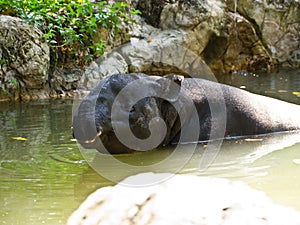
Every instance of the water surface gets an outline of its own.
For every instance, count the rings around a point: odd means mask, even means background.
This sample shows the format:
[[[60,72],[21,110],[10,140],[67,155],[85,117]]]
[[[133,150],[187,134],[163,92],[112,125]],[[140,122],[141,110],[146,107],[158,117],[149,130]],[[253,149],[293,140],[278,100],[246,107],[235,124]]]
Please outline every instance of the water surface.
[[[0,224],[56,224],[65,224],[68,217],[90,193],[100,187],[110,185],[114,183],[96,173],[89,165],[81,154],[77,145],[72,139],[71,132],[72,101],[56,100],[52,101],[17,103],[0,103]],[[186,174],[195,174],[201,176],[225,177],[234,180],[243,180],[258,189],[265,191],[274,201],[300,209],[300,133],[283,133],[260,137],[229,141],[225,142],[213,164],[206,170],[199,171],[199,164],[206,147],[205,144],[201,144],[194,155],[180,172]],[[272,96],[283,100],[300,104],[300,71],[284,71],[279,73],[269,74],[238,74],[222,77],[221,81],[254,92]],[[157,163],[171,155],[172,150],[153,150],[155,151],[115,156],[116,159],[126,164],[138,167]],[[125,171],[102,160],[100,165],[106,169],[115,180],[120,180],[128,175],[137,173],[135,169]],[[181,161],[185,153],[183,152],[176,156],[170,164],[155,169],[156,172],[169,172]]]

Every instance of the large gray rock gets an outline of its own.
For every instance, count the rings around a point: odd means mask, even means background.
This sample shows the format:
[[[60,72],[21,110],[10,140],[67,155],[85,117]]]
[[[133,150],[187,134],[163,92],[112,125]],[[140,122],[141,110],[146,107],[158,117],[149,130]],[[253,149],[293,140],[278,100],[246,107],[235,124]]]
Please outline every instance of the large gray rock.
[[[230,2],[225,2],[213,0],[208,0],[202,1],[198,0],[188,1],[158,1],[152,0],[148,1],[140,0],[139,5],[145,6],[140,8],[145,16],[147,15],[146,20],[151,24],[163,30],[185,30],[185,40],[181,44],[197,54],[203,58],[215,73],[227,73],[242,70],[270,70],[274,64],[273,59],[260,36],[259,30],[255,31],[255,25],[246,16],[240,15],[238,11],[231,10],[231,6]],[[159,13],[153,13],[153,7],[158,8],[161,3]],[[154,24],[150,21],[156,21],[158,24]],[[253,12],[256,9],[252,7]],[[147,2],[146,5],[141,3]]]
[[[100,79],[108,75],[115,73],[142,72],[152,74],[163,74],[175,72],[183,74],[194,75],[182,70],[182,64],[188,62],[188,58],[182,50],[184,48],[195,54],[191,60],[198,57],[198,62],[201,61],[201,66],[195,67],[191,73],[195,73],[197,69],[202,69],[205,62],[205,71],[197,71],[206,75],[208,67],[215,74],[243,71],[271,70],[275,64],[288,65],[295,67],[300,66],[299,33],[299,6],[298,2],[268,3],[264,1],[240,1],[194,0],[189,1],[173,0],[141,0],[132,2],[142,11],[142,17],[135,18],[139,21],[128,30],[132,40],[124,44],[116,46],[112,53],[107,55],[104,59],[95,61],[86,71],[79,86],[89,89]],[[179,51],[176,46],[180,46]]]
[[[290,64],[291,66],[300,67],[300,4],[299,0],[291,1],[292,0],[274,1],[254,1],[252,0],[238,1],[235,6],[234,0],[230,0],[228,3],[228,8],[233,11],[235,7],[238,13],[251,22],[259,35],[261,40],[264,41],[265,45],[275,62],[282,64]]]
[[[164,30],[164,31],[153,29],[151,33],[153,36],[149,36],[145,39],[135,38],[137,37],[131,38],[130,42],[123,45],[113,51],[101,60],[95,61],[87,68],[83,75],[79,84],[80,88],[88,90],[92,89],[102,78],[112,74],[120,73],[143,72],[150,74],[161,75],[171,73],[177,73],[187,75],[194,77],[210,78],[214,76],[213,73],[204,61],[196,54],[188,48],[181,45],[187,40],[187,33],[182,30]]]
[[[254,70],[270,70],[276,65],[299,68],[300,64],[300,4],[298,0],[294,1],[287,0],[283,1],[266,1],[262,0],[254,1],[250,0],[242,1],[236,1],[232,0],[226,1],[207,0],[203,1],[197,0],[184,1],[178,0],[139,0],[137,6],[142,12],[142,16],[148,24],[162,31],[167,30],[175,30],[185,37],[180,44],[188,48],[203,58],[215,73],[226,73],[243,70],[253,71]],[[139,36],[147,37],[149,33],[143,33]],[[151,39],[156,33],[151,33]]]
[[[300,213],[291,208],[279,205],[272,202],[263,192],[255,190],[240,182],[234,182],[224,179],[201,177],[189,175],[176,175],[161,183],[156,184],[162,177],[166,178],[165,174],[157,174],[147,173],[130,177],[113,187],[108,187],[102,188],[91,194],[73,214],[68,221],[67,225],[102,225],[106,224],[113,225],[128,225],[137,224],[141,225],[160,224],[182,224],[205,225],[258,225],[262,224],[267,225],[283,225],[287,224],[292,225],[300,224]],[[137,181],[140,185],[143,181],[148,184],[143,187],[136,187]],[[153,181],[153,185],[149,186],[151,180]]]
[[[16,98],[43,98],[48,96],[45,90],[45,86],[48,80],[48,73],[50,57],[49,56],[49,48],[42,36],[43,35],[41,31],[34,27],[29,25],[20,19],[8,16],[0,16],[0,87],[2,90],[0,94],[1,99],[6,98],[3,94],[3,90],[6,90],[11,96],[8,95],[7,98],[11,97]]]

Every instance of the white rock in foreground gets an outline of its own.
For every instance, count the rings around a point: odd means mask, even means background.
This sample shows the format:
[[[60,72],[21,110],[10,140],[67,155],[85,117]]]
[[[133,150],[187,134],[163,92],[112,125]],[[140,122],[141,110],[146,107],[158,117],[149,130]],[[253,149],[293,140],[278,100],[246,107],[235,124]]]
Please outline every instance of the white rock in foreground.
[[[145,187],[129,187],[119,184],[113,187],[108,187],[102,188],[91,194],[73,215],[69,218],[68,225],[105,225],[129,225],[133,224],[144,225],[172,225],[176,224],[211,225],[264,225],[268,224],[277,225],[293,225],[300,224],[300,213],[293,209],[273,203],[263,192],[252,189],[242,182],[234,182],[224,179],[193,176],[194,175],[175,175],[166,181],[161,183]],[[141,174],[125,179],[122,183],[128,184],[135,179],[141,180],[144,176],[145,179],[159,177],[161,174]]]

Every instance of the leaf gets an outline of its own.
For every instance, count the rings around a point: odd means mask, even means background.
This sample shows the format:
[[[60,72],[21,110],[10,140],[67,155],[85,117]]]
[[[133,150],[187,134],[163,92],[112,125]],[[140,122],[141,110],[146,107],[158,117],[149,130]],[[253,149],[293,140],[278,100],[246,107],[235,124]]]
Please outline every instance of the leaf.
[[[300,92],[296,91],[294,92],[292,92],[292,94],[298,96],[296,97],[300,97]]]
[[[250,142],[260,142],[264,140],[260,138],[259,138],[246,138],[245,141]]]
[[[44,34],[44,38],[50,46],[51,55],[55,55],[54,59],[57,63],[60,58],[71,58],[75,61],[84,59],[79,52],[91,53],[91,57],[87,55],[88,62],[99,54],[103,55],[105,51],[105,47],[95,45],[94,51],[90,52],[86,47],[97,42],[98,27],[104,27],[113,30],[115,35],[118,35],[118,25],[122,23],[133,23],[135,22],[131,16],[140,13],[138,10],[131,8],[131,6],[123,1],[118,1],[114,4],[110,4],[109,1],[102,0],[98,1],[84,0],[14,0],[0,0],[0,12],[10,10],[15,12],[15,16],[19,17],[27,22],[36,26],[42,30]],[[0,93],[5,91],[3,87],[0,87]],[[62,59],[62,64],[64,63]]]
[[[26,141],[27,139],[28,138],[20,137],[10,137],[14,140],[22,141]]]

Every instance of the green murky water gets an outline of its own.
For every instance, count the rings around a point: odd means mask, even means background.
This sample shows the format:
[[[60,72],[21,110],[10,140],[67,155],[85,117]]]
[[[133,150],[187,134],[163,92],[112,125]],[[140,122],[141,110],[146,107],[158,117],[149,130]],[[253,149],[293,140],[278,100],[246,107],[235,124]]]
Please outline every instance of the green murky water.
[[[68,217],[90,193],[100,187],[113,184],[110,180],[105,179],[92,169],[81,154],[77,145],[72,139],[71,133],[72,101],[58,101],[19,103],[0,103],[0,224],[51,224],[65,224]],[[193,156],[180,172],[195,174],[202,176],[213,176],[245,181],[256,188],[264,191],[277,202],[294,207],[300,210],[300,133],[292,134],[279,134],[244,140],[234,140],[224,143],[213,164],[206,170],[198,171],[200,161],[206,148],[201,144]],[[272,75],[234,75],[222,78],[222,82],[224,82],[259,93],[272,96],[300,104],[300,71],[280,72]],[[101,165],[113,180],[118,180],[128,175],[147,170],[137,168],[159,162],[172,154],[171,150],[156,150],[149,152],[116,156],[115,158],[128,165],[130,169],[123,170],[105,160],[100,160],[97,165]],[[152,168],[157,172],[169,172],[181,162],[185,152],[179,152],[169,164]],[[131,168],[130,165],[138,166]]]

